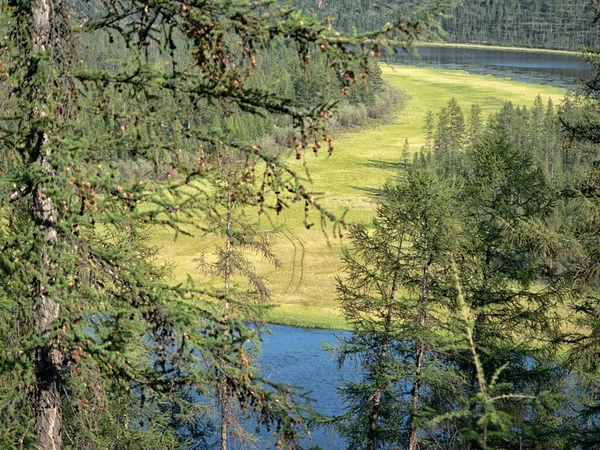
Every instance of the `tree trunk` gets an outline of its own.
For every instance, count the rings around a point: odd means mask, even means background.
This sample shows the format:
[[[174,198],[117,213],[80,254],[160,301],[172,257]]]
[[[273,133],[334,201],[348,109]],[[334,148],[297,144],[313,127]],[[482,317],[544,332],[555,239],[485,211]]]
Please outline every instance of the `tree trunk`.
[[[62,448],[61,370],[63,362],[63,356],[55,339],[54,339],[45,345],[37,349],[35,362],[36,390],[35,420],[36,446],[41,450],[57,450]],[[51,262],[47,250],[42,250],[40,271],[43,275],[37,280],[38,302],[34,312],[36,325],[40,334],[44,336],[49,334],[60,314],[60,306],[51,297],[46,294],[46,285],[52,283],[49,273]],[[56,240],[56,231],[51,225],[45,226],[43,222],[53,224],[56,219],[56,211],[50,198],[44,196],[42,186],[38,186],[35,193],[34,202],[37,230],[42,231],[48,245]]]
[[[222,386],[219,390],[219,397],[221,405],[221,416],[220,433],[221,439],[220,446],[220,450],[227,450],[228,443],[229,425],[230,418],[229,415],[229,396],[227,392],[225,387]]]
[[[229,296],[232,272],[230,255],[233,244],[231,236],[232,220],[232,198],[233,194],[230,188],[228,196],[227,208],[226,231],[226,248],[225,271],[225,292]],[[227,450],[230,420],[229,395],[226,386],[219,386],[219,399],[221,407],[221,414],[220,433],[221,437],[220,450]],[[227,296],[224,303],[224,320],[228,321],[229,303]]]
[[[57,450],[63,447],[62,437],[61,374],[64,357],[55,338],[37,349],[35,363],[36,389],[35,420],[36,447],[41,450]],[[33,213],[36,235],[43,240],[35,284],[38,296],[34,312],[35,323],[39,334],[44,337],[50,334],[60,313],[60,305],[48,294],[49,288],[54,282],[52,274],[52,261],[48,250],[57,240],[56,223],[58,219],[58,212],[53,203],[52,199],[45,194],[45,186],[39,183],[33,187]],[[54,11],[52,0],[36,0],[32,14],[32,50],[34,55],[49,50]],[[46,131],[38,128],[34,125],[31,132],[30,144],[37,163],[44,172],[52,174],[50,159],[51,154]],[[34,107],[31,113],[31,119],[34,124],[46,115],[43,93],[39,87],[32,92]]]
[[[382,389],[378,387],[372,395],[372,403],[373,405],[371,411],[369,431],[369,437],[367,446],[367,450],[376,450],[376,437],[377,425],[381,403]],[[383,366],[384,363],[387,356],[387,350],[389,343],[389,339],[385,338],[383,342],[381,351],[379,357],[379,367]],[[388,318],[391,318],[391,314],[388,312]],[[387,309],[390,311],[391,307]]]
[[[420,403],[420,380],[425,352],[425,348],[422,342],[416,342],[415,375],[413,385],[411,391],[411,403],[409,441],[409,450],[417,450],[418,444],[417,428],[415,423],[419,411]],[[419,326],[424,329],[426,317],[425,305],[428,300],[428,296],[429,292],[428,287],[430,259],[428,257],[423,267],[422,289],[421,298],[421,304],[419,307],[418,318]]]
[[[384,325],[384,329],[385,337],[382,343],[378,361],[378,367],[380,371],[383,367],[387,356],[388,347],[390,343],[389,332],[391,325],[393,313],[393,305],[398,286],[398,276],[395,272],[392,284],[389,301],[387,307]],[[382,389],[378,387],[372,395],[372,401],[373,405],[371,411],[369,430],[369,438],[367,446],[367,450],[376,450],[376,438],[375,438],[381,403]],[[403,242],[403,234],[402,234],[399,242],[397,256],[399,258],[401,253]]]

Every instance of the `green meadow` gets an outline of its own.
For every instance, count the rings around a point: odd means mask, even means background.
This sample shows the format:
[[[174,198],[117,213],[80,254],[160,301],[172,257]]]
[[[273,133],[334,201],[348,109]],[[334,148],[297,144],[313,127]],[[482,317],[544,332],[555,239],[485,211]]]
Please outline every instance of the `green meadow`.
[[[405,140],[409,141],[411,152],[418,151],[424,143],[424,121],[428,111],[438,112],[454,96],[466,115],[472,104],[479,104],[485,116],[496,111],[509,99],[516,105],[531,105],[538,94],[546,101],[550,97],[557,105],[566,91],[558,88],[529,84],[487,76],[472,75],[465,72],[401,66],[383,66],[384,78],[390,85],[406,94],[405,107],[385,123],[373,124],[344,132],[334,140],[335,149],[331,158],[324,152],[317,155],[306,154],[311,177],[307,186],[324,207],[351,222],[369,223],[375,209],[375,194],[382,185],[396,174]],[[270,322],[299,326],[344,329],[345,325],[336,300],[335,276],[342,276],[340,254],[341,247],[349,243],[347,238],[334,235],[331,227],[321,231],[319,214],[311,212],[310,221],[316,224],[308,231],[303,225],[303,205],[296,204],[285,210],[278,216],[273,213],[255,216],[263,229],[278,229],[273,249],[280,259],[281,267],[277,269],[256,258],[257,272],[266,278],[271,291],[273,306],[267,315]],[[218,240],[212,236],[179,237],[175,241],[170,231],[153,230],[152,243],[160,247],[160,258],[172,265],[172,282],[184,281],[189,276],[198,284],[216,283],[199,270],[195,258],[205,254],[208,259]]]

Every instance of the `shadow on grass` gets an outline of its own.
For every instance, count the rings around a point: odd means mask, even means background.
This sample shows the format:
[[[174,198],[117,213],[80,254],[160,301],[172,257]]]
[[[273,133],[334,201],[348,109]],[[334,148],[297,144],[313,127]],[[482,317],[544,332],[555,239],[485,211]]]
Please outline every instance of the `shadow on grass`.
[[[377,201],[382,198],[383,190],[384,189],[378,188],[354,188],[362,192],[375,201]]]
[[[398,171],[402,166],[403,168],[403,163],[399,162],[393,162],[378,160],[368,160],[366,164],[362,164],[367,167],[376,168],[389,171]]]

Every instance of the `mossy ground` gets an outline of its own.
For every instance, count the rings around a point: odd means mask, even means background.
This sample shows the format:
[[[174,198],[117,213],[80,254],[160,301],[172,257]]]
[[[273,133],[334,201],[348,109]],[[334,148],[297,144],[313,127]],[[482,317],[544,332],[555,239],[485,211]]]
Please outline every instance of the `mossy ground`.
[[[387,123],[348,131],[335,139],[335,151],[329,159],[325,153],[307,156],[312,182],[309,187],[324,206],[339,215],[346,213],[346,220],[366,223],[371,220],[375,207],[375,196],[379,188],[396,173],[405,139],[408,138],[411,151],[418,151],[424,143],[424,119],[429,110],[436,113],[454,96],[466,115],[473,103],[479,104],[485,117],[500,108],[507,99],[518,105],[531,105],[538,94],[545,100],[551,98],[557,105],[566,91],[558,88],[523,83],[487,76],[472,75],[465,72],[400,66],[383,66],[384,79],[395,88],[404,91],[410,96],[405,108]],[[346,328],[336,299],[335,276],[342,276],[340,256],[341,247],[350,242],[333,236],[330,230],[320,231],[319,216],[312,212],[311,220],[317,224],[310,231],[303,228],[303,205],[293,205],[278,216],[273,214],[256,217],[265,229],[277,227],[279,233],[273,248],[282,263],[277,270],[261,260],[256,259],[257,271],[267,279],[276,305],[268,315],[271,322],[305,327]],[[188,275],[198,284],[211,283],[198,269],[194,258],[202,254],[210,254],[217,241],[215,237],[180,237],[174,241],[171,232],[155,229],[150,242],[160,247],[160,257],[174,265],[173,281],[184,281]]]

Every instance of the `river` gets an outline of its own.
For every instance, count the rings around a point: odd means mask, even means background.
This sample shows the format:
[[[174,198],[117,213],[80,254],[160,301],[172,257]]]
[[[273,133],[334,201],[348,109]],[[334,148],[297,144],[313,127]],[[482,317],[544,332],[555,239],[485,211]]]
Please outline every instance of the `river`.
[[[333,345],[337,344],[337,336],[344,332],[326,330],[306,329],[277,325],[270,325],[273,336],[264,336],[265,341],[262,345],[261,365],[264,375],[272,381],[285,382],[291,385],[304,387],[312,400],[311,407],[320,413],[332,416],[340,413],[344,409],[342,400],[337,394],[337,387],[346,379],[357,379],[351,364],[340,370],[330,352],[323,349],[325,343]],[[319,429],[312,432],[312,445],[317,445],[326,450],[341,450],[345,448],[343,440],[334,432],[324,429]]]
[[[528,83],[550,85],[570,89],[575,88],[579,80],[588,78],[591,69],[578,55],[549,52],[521,50],[517,51],[489,48],[481,48],[434,46],[418,47],[418,56],[404,52],[399,52],[396,56],[388,58],[388,63],[431,67],[466,71],[471,73],[489,75],[517,80]]]

